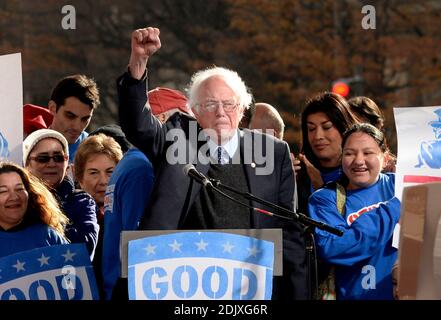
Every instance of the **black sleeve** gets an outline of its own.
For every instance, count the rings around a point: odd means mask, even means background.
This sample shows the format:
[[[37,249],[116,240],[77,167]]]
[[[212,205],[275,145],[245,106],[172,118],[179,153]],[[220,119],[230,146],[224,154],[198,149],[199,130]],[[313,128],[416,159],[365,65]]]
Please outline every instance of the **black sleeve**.
[[[148,87],[146,73],[140,81],[133,78],[126,72],[118,78],[117,85],[119,104],[119,120],[121,127],[127,138],[130,142],[144,153],[152,162],[156,162],[161,155],[165,145],[166,129],[156,117],[152,113],[150,107],[147,103],[148,97],[147,98]]]

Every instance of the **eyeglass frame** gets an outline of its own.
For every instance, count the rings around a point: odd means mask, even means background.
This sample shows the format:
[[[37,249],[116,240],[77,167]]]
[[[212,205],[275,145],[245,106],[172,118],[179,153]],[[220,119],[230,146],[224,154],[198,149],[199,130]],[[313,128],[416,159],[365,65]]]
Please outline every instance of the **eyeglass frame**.
[[[198,103],[195,105],[199,108],[203,107],[202,108],[203,110],[207,112],[215,112],[222,104],[223,110],[227,113],[231,113],[235,111],[239,105],[240,104],[233,99],[230,100],[208,100],[202,103]],[[231,106],[232,109],[229,108],[231,107],[225,108],[225,104],[229,105],[229,103],[232,103]],[[209,108],[207,108],[207,103],[210,103]]]
[[[52,160],[56,163],[62,163],[68,160],[68,156],[65,154],[55,154],[51,156],[49,155],[39,155],[27,158],[30,160],[32,160],[40,164],[46,164],[50,162],[50,160]],[[39,160],[36,160],[39,158],[43,158],[47,159],[43,161]],[[59,157],[62,157],[63,160],[61,160],[61,158],[58,158]],[[56,158],[57,157],[58,159],[57,161]]]

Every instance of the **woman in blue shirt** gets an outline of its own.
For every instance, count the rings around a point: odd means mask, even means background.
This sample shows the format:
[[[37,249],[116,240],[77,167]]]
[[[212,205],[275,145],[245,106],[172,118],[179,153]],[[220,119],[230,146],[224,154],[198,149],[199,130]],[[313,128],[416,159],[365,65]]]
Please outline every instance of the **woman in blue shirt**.
[[[68,220],[60,209],[56,199],[46,187],[24,169],[14,164],[7,162],[0,162],[0,257],[6,256],[19,252],[52,245],[64,244],[68,243],[64,236],[64,230]]]
[[[393,231],[400,218],[400,201],[394,197],[394,185],[395,177],[393,173],[383,174],[381,170],[385,164],[385,155],[387,151],[387,147],[383,133],[370,124],[356,124],[347,131],[343,137],[342,169],[344,174],[338,182],[326,185],[326,187],[315,192],[309,199],[309,211],[312,218],[326,223],[343,231],[344,235],[340,237],[318,229],[315,231],[317,251],[321,259],[327,263],[335,266],[335,280],[337,299],[393,299],[392,282],[392,269],[397,257],[397,249],[392,246]]]

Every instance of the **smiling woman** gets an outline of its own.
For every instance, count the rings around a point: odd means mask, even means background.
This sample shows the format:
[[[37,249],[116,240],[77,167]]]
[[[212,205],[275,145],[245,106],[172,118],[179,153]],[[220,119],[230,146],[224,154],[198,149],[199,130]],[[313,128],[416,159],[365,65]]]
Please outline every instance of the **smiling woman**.
[[[309,211],[312,218],[333,226],[343,231],[343,236],[339,237],[320,230],[315,230],[317,250],[320,257],[326,263],[335,267],[335,280],[337,299],[393,299],[392,269],[397,257],[397,249],[392,246],[392,238],[395,227],[400,217],[400,201],[394,197],[394,184],[395,178],[393,173],[385,174],[381,173],[387,149],[383,133],[373,126],[365,123],[355,125],[345,132],[342,145],[343,151],[342,163],[343,175],[338,182],[332,183],[313,193],[309,201]]]
[[[353,127],[345,133],[343,143],[344,147],[343,150],[342,163],[343,171],[348,180],[347,190],[355,190],[368,187],[378,181],[382,169],[385,163],[385,154],[388,150],[383,133],[378,130],[375,130],[373,126],[360,124]]]
[[[64,229],[68,221],[67,217],[61,211],[55,198],[46,187],[24,169],[14,164],[6,162],[0,162],[0,244],[0,257],[9,255],[18,252],[51,245],[64,244],[68,242],[64,237]]]
[[[296,171],[296,176],[298,184],[299,212],[308,213],[308,199],[312,192],[329,182],[337,180],[340,176],[342,172],[341,167],[341,145],[343,134],[350,126],[357,122],[355,116],[351,113],[349,105],[345,98],[337,94],[328,92],[323,92],[311,98],[306,104],[302,113],[301,119],[302,141],[302,153],[298,156],[302,162],[300,170]]]
[[[71,222],[66,229],[66,237],[73,243],[85,243],[91,257],[93,257],[98,237],[98,225],[96,215],[95,203],[91,196],[85,192],[75,190],[74,183],[67,173],[69,153],[68,142],[62,134],[54,130],[48,129],[40,129],[27,136],[23,143],[23,162],[26,168],[34,175],[49,186],[51,190],[58,200],[61,207]]]

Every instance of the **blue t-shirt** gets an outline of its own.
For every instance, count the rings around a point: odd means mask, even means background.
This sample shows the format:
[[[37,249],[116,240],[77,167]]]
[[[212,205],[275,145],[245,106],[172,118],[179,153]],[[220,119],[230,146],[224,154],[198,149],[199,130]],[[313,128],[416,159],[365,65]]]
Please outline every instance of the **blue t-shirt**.
[[[45,224],[38,223],[16,231],[0,231],[0,257],[11,255],[20,252],[34,249],[54,245],[68,244],[68,242],[53,229]]]
[[[331,182],[339,181],[338,180],[342,174],[342,170],[341,166],[340,166],[330,170],[328,170],[324,169],[320,170],[320,174],[323,181],[323,185],[325,185]],[[312,183],[311,181],[311,194],[315,191],[313,188]]]
[[[337,208],[335,187],[328,186],[315,192],[309,199],[309,211],[312,218],[323,222],[343,231],[344,235],[340,237],[316,228],[316,243],[318,254],[325,262],[335,266],[337,299],[393,299],[393,291],[391,271],[397,257],[397,249],[392,246],[393,231],[400,218],[400,201],[394,197],[394,174],[380,174],[379,180],[374,184],[366,188],[346,191],[345,214],[341,215]]]
[[[342,167],[340,166],[330,171],[323,169],[320,171],[324,184],[326,184],[330,182],[336,181],[341,177],[342,173]]]
[[[121,272],[120,259],[120,233],[124,230],[137,230],[141,218],[148,202],[153,185],[153,170],[152,165],[146,156],[139,149],[133,148],[128,150],[122,159],[117,165],[109,180],[105,196],[104,205],[104,234],[103,241],[102,272],[104,283],[105,298],[110,299],[112,294],[113,288]]]
[[[74,157],[80,143],[87,138],[89,134],[85,131],[83,131],[75,142],[76,143],[71,144],[70,143],[68,147],[69,149],[69,163],[73,163]]]

